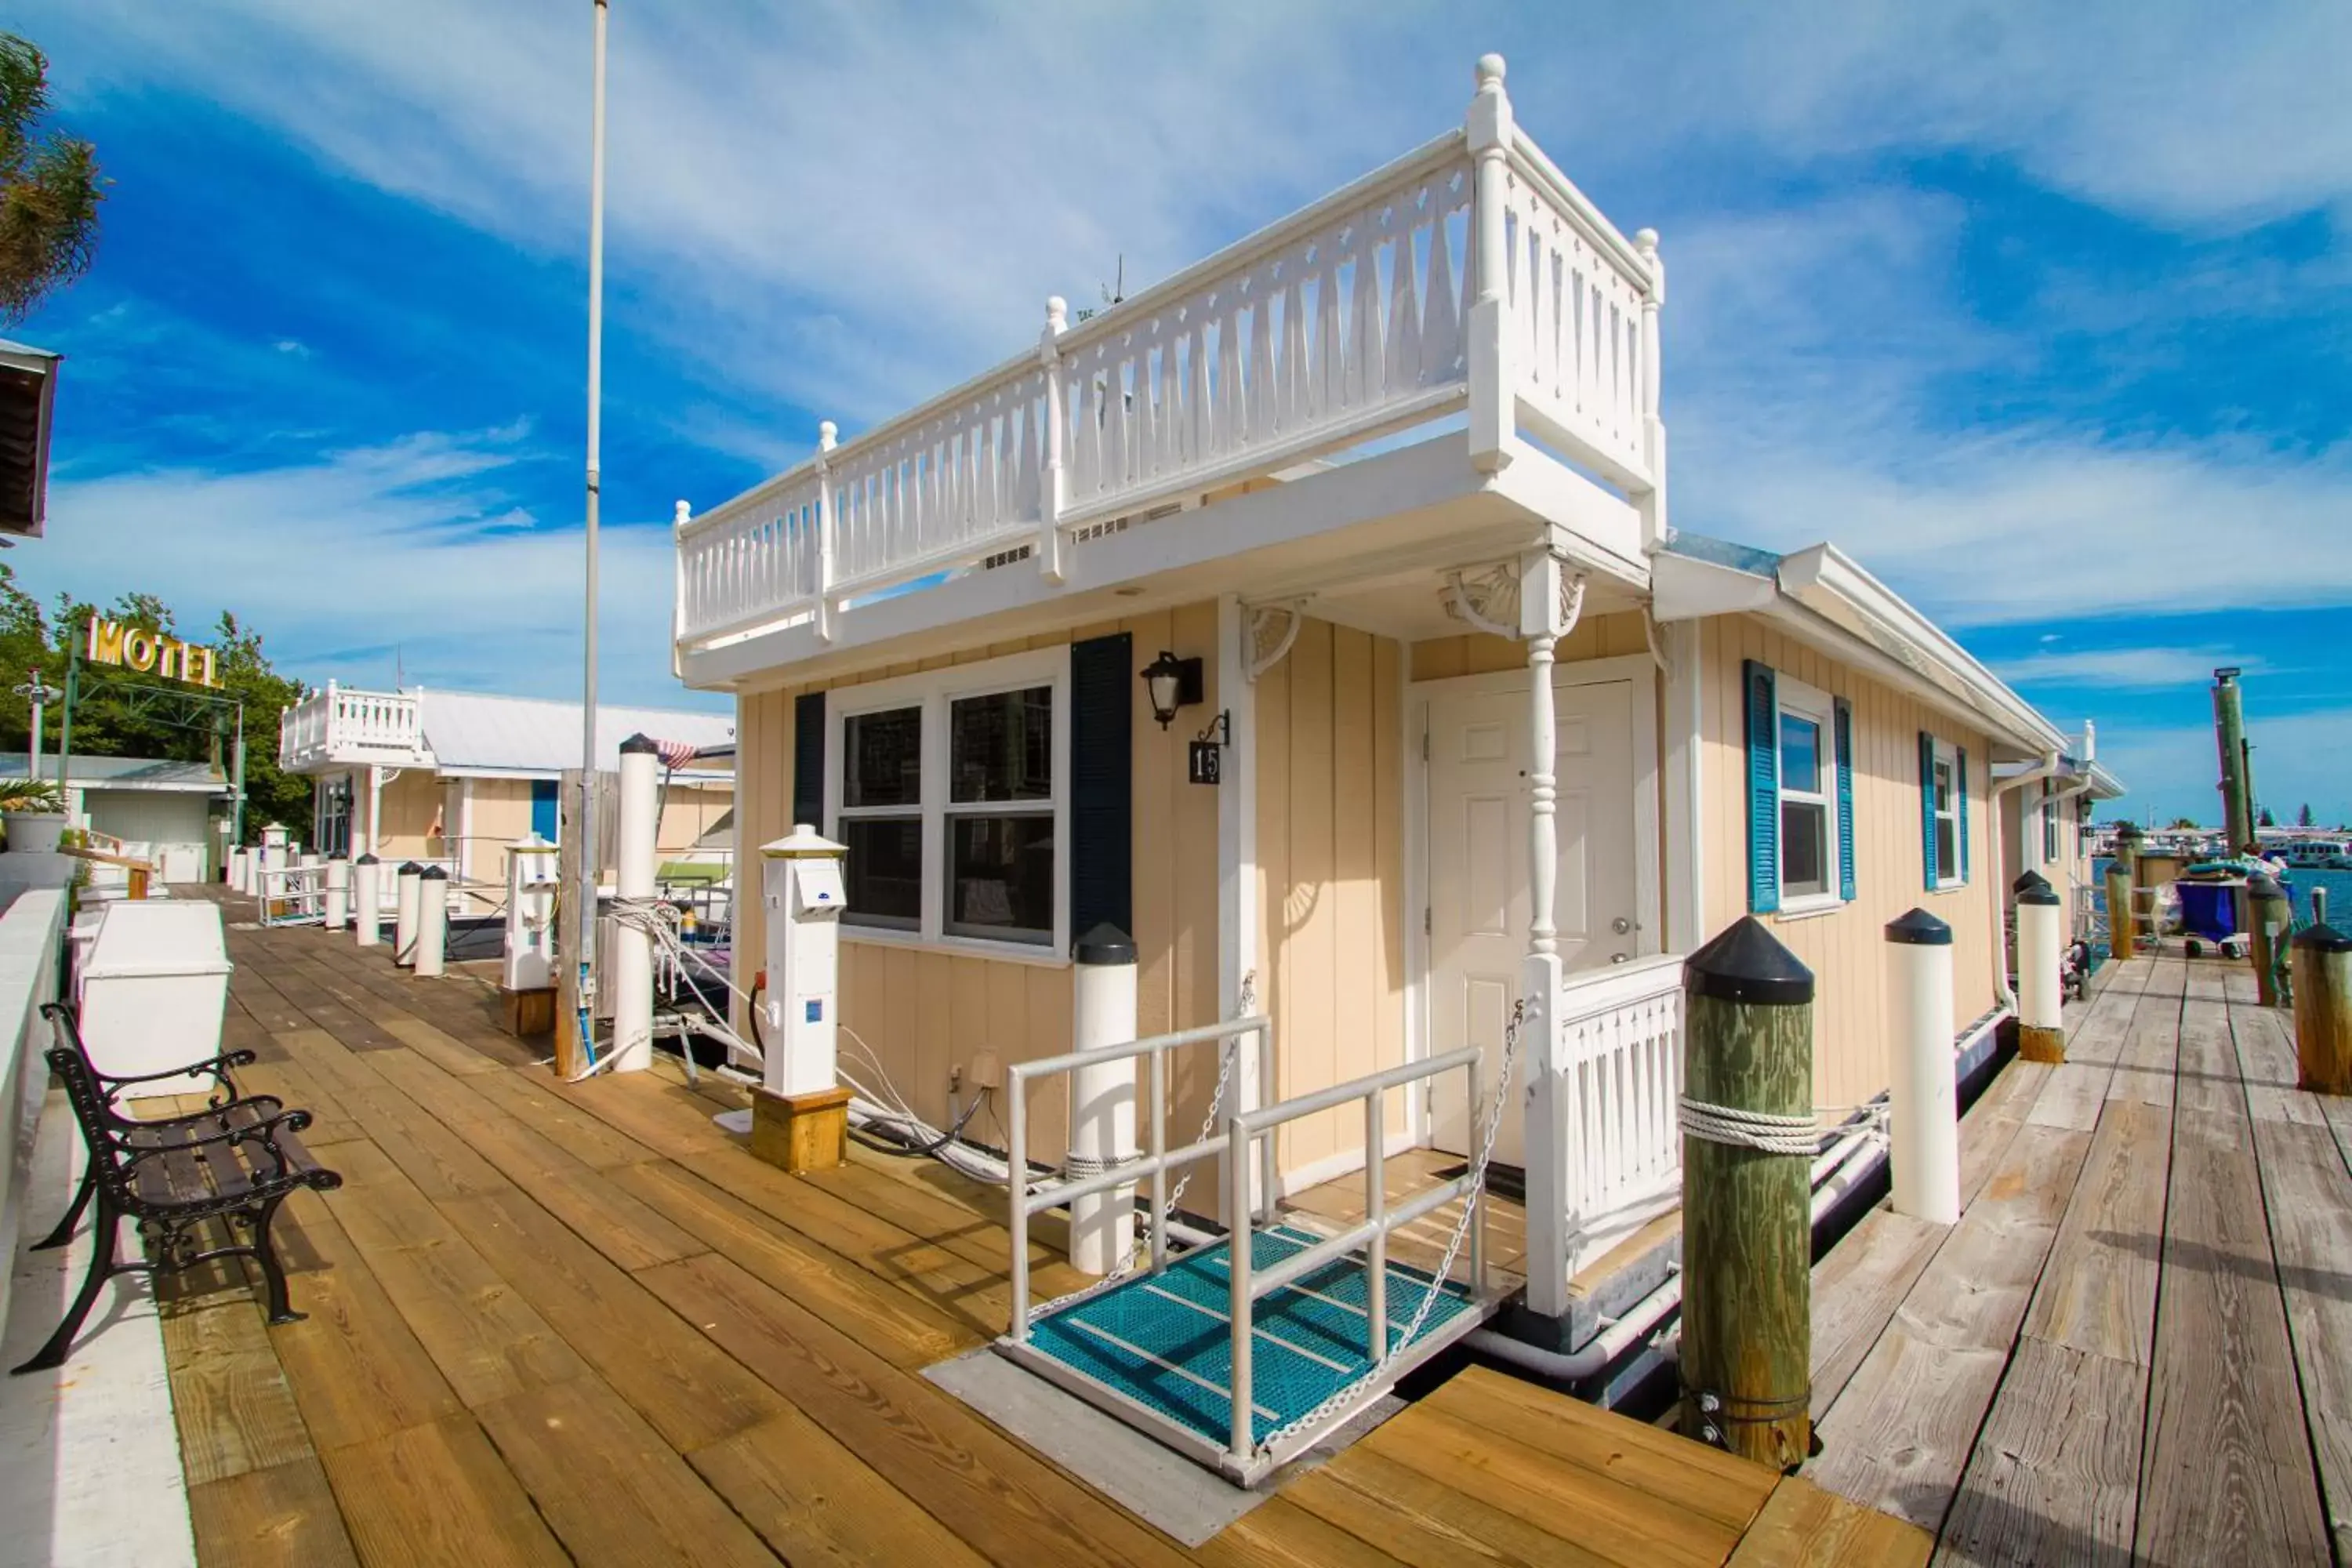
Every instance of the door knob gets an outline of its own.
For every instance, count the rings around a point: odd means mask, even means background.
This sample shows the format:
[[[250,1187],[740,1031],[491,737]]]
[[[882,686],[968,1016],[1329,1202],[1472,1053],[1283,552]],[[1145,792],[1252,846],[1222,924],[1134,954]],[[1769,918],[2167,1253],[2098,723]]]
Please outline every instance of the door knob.
[[[1628,917],[1620,916],[1612,921],[1612,930],[1618,934],[1627,934],[1633,928],[1633,922]]]
[[[1614,964],[1627,963],[1630,960],[1629,954],[1620,952],[1612,954],[1611,962]]]

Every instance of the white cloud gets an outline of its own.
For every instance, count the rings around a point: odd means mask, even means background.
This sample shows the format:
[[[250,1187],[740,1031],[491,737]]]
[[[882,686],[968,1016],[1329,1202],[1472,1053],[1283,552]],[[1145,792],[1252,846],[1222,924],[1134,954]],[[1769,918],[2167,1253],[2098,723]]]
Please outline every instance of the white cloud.
[[[2097,686],[2134,689],[2150,689],[2195,685],[2209,679],[2214,668],[2235,665],[2248,674],[2262,672],[2263,661],[2218,647],[2147,647],[2088,649],[2063,652],[2043,651],[1997,665],[1998,672],[2011,684],[2021,686]]]
[[[49,510],[55,533],[79,542],[76,551],[19,552],[23,583],[45,600],[60,590],[101,604],[130,589],[156,591],[175,607],[190,635],[201,634],[223,607],[262,632],[278,668],[308,681],[389,686],[396,658],[410,681],[562,698],[580,689],[583,537],[576,529],[539,527],[500,493],[505,472],[527,455],[520,427],[488,432],[417,435],[383,447],[330,454],[314,463],[238,473],[166,468],[54,484]],[[600,622],[603,696],[613,701],[705,706],[669,678],[670,549],[667,528],[637,526],[602,530]]]

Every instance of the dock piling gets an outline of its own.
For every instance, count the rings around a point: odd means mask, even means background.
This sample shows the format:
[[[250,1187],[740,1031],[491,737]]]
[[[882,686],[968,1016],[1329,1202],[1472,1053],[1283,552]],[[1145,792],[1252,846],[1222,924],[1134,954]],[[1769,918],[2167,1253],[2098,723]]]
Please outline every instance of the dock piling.
[[[412,968],[418,976],[436,977],[445,973],[448,901],[448,872],[438,865],[423,868],[417,881],[417,904]]]
[[[2256,979],[2259,1005],[2274,1007],[2284,1003],[2279,982],[2287,958],[2281,946],[2292,933],[2292,913],[2285,893],[2274,878],[2259,872],[2247,879],[2246,889],[2249,910],[2250,954]]]
[[[2133,911],[2133,878],[2126,861],[2120,855],[2109,864],[2105,878],[2105,890],[2110,958],[2118,960],[2132,957],[2137,950]]]
[[[1891,1097],[1892,1204],[1895,1212],[1943,1225],[1956,1224],[1960,1213],[1956,1062],[1952,1043],[1954,1000],[1953,938],[1949,924],[1916,908],[1885,927],[1889,972],[1889,1021],[1895,1036],[1895,1075]]]
[[[1685,1273],[1681,1369],[1685,1433],[1777,1469],[1792,1470],[1811,1455],[1811,1164],[1820,1142],[1813,1108],[1813,975],[1759,923],[1745,917],[1691,956],[1685,971],[1687,1047],[1686,1087],[1681,1108],[1684,1150]]]
[[[2063,940],[2062,902],[2052,885],[2037,872],[2027,871],[2014,883],[2020,1059],[2055,1064],[2065,1061],[2063,1026],[2062,969]]]
[[[2352,939],[2324,923],[2317,923],[2292,938],[2293,988],[2300,1089],[2331,1096],[2352,1094]]]

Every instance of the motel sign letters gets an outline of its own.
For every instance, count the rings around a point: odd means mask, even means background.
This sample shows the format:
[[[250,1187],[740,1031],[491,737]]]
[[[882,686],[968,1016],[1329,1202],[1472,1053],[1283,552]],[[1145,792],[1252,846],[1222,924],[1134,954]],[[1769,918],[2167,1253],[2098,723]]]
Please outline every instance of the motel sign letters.
[[[150,673],[208,688],[221,688],[224,683],[217,671],[215,650],[207,646],[191,644],[162,633],[92,616],[88,622],[84,655],[90,663],[124,667],[140,673]]]

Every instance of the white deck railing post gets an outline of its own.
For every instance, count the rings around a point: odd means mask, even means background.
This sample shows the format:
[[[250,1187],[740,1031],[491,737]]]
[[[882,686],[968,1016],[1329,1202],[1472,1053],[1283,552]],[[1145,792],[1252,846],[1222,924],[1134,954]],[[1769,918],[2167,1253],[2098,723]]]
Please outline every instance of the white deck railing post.
[[[1504,86],[1505,62],[1501,55],[1488,54],[1476,62],[1477,89],[1467,115],[1467,140],[1474,162],[1474,192],[1470,245],[1474,288],[1466,324],[1465,359],[1468,380],[1469,450],[1474,466],[1485,472],[1496,472],[1512,461],[1516,425],[1516,384],[1511,371],[1510,335],[1507,329],[1509,271],[1507,216],[1510,150],[1514,138],[1513,112]]]
[[[816,490],[816,536],[815,628],[820,640],[832,641],[834,635],[833,585],[837,577],[835,513],[831,476],[831,455],[837,442],[837,425],[828,419],[820,423],[820,438],[815,461]]]
[[[1066,374],[1057,340],[1066,326],[1066,301],[1055,295],[1046,301],[1046,322],[1041,336],[1039,357],[1044,372],[1044,433],[1039,447],[1043,459],[1040,477],[1038,528],[1034,548],[1041,574],[1049,582],[1059,584],[1064,577],[1061,552],[1060,519],[1067,499],[1064,446],[1066,421]]]
[[[1643,545],[1647,552],[1661,549],[1668,536],[1666,436],[1662,416],[1662,372],[1660,355],[1660,316],[1665,287],[1664,267],[1658,252],[1659,236],[1654,228],[1643,228],[1634,236],[1637,251],[1651,271],[1651,286],[1642,298],[1640,331],[1642,437],[1644,460],[1652,479],[1652,489],[1635,499],[1643,526]]]

